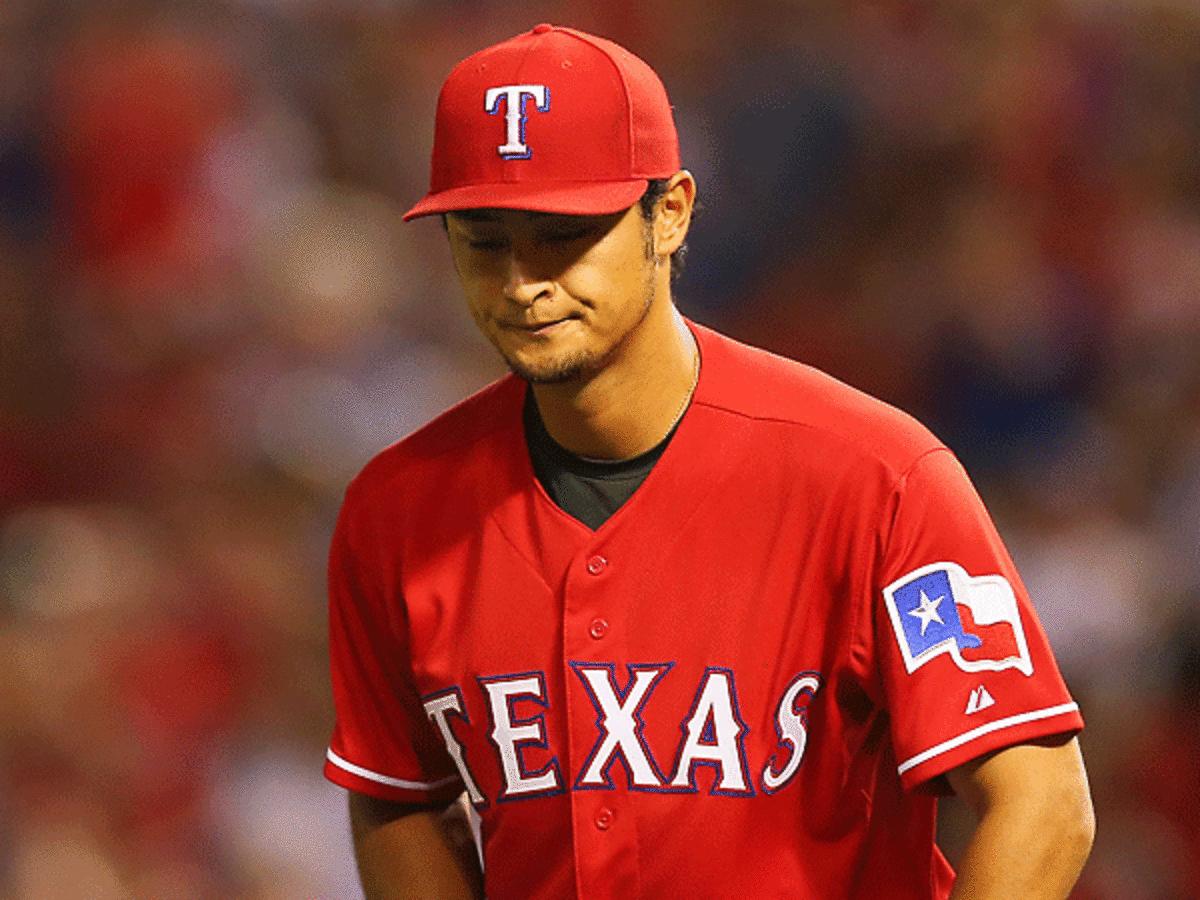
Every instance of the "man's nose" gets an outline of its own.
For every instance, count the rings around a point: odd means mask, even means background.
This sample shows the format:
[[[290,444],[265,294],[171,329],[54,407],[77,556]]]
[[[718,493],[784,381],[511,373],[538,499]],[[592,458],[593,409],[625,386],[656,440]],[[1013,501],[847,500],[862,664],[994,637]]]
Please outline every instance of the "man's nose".
[[[553,282],[546,279],[529,258],[520,248],[510,247],[507,256],[504,288],[503,293],[508,300],[523,306],[530,306],[536,301],[544,296],[549,296],[553,291]]]

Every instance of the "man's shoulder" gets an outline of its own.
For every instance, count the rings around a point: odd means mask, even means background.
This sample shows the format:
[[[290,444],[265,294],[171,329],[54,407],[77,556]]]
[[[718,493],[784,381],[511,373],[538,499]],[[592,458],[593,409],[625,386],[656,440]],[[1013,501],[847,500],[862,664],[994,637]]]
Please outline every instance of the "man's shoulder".
[[[352,481],[351,488],[358,491],[385,488],[399,479],[410,482],[423,476],[434,477],[442,470],[461,471],[487,455],[488,439],[512,428],[519,420],[525,384],[510,374],[491,383],[441,413],[422,427],[376,453]]]
[[[705,328],[701,344],[713,354],[715,376],[704,397],[704,403],[750,421],[790,425],[807,430],[808,439],[844,447],[847,452],[871,458],[898,474],[927,451],[945,446],[923,423],[908,413],[811,366],[741,342]]]

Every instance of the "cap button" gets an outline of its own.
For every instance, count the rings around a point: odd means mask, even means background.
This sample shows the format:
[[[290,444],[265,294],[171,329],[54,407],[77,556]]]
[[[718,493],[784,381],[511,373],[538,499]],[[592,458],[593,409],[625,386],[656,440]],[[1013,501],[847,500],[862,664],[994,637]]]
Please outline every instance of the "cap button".
[[[547,23],[542,23],[535,26],[533,29],[533,34],[544,34],[554,29],[554,26]]]

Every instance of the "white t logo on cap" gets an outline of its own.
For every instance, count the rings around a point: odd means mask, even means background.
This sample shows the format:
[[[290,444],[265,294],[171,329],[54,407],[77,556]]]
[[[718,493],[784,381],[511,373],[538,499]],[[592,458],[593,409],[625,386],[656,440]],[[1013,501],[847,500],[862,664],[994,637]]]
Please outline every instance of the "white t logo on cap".
[[[532,151],[525,142],[526,102],[531,98],[535,101],[537,110],[544,113],[550,109],[550,93],[547,85],[503,85],[487,89],[485,96],[485,111],[492,115],[498,114],[501,98],[506,101],[505,115],[506,125],[506,143],[497,147],[500,155],[506,159],[526,159],[531,157]]]

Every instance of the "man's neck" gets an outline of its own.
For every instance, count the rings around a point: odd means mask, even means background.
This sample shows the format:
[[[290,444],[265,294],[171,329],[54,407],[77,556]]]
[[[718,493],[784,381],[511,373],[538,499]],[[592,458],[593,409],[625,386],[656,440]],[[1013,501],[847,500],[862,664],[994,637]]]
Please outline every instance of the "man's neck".
[[[684,411],[698,375],[699,359],[694,337],[669,299],[656,303],[606,367],[581,383],[532,386],[546,431],[562,447],[580,456],[598,459],[625,459],[637,456],[661,442]]]

